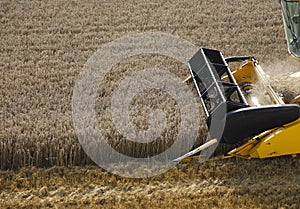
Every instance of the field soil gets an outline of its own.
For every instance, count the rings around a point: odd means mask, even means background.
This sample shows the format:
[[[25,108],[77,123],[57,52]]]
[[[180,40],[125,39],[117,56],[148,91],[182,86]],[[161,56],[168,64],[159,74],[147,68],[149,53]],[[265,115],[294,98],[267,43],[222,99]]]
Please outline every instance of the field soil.
[[[272,86],[289,101],[300,92],[300,77],[295,76],[300,69],[299,64],[288,55],[280,7],[277,1],[271,0],[261,1],[251,0],[231,1],[205,0],[165,1],[161,0],[147,1],[134,0],[124,1],[14,1],[2,0],[0,4],[0,121],[0,208],[201,208],[300,208],[300,159],[289,156],[271,159],[257,160],[233,159],[215,161],[211,160],[201,164],[181,164],[160,175],[143,179],[126,178],[111,174],[95,165],[82,149],[75,131],[72,115],[72,97],[75,84],[86,62],[96,51],[110,42],[127,35],[145,32],[163,32],[185,39],[199,47],[205,47],[221,50],[224,56],[254,55],[267,73]],[[185,79],[189,74],[187,66],[175,60],[159,55],[142,55],[128,58],[115,65],[105,77],[103,85],[99,86],[95,108],[99,126],[113,147],[127,154],[142,157],[148,147],[119,143],[123,139],[114,126],[109,110],[111,103],[110,99],[121,80],[132,73],[142,69],[153,68],[162,68],[173,73],[181,79]],[[132,123],[141,129],[147,129],[149,125],[147,115],[151,108],[159,107],[167,113],[168,127],[161,137],[152,154],[173,144],[172,137],[177,134],[178,118],[180,111],[170,96],[150,90],[134,98],[130,114]],[[205,122],[199,129],[198,145],[206,138]],[[220,147],[218,153],[228,149]]]

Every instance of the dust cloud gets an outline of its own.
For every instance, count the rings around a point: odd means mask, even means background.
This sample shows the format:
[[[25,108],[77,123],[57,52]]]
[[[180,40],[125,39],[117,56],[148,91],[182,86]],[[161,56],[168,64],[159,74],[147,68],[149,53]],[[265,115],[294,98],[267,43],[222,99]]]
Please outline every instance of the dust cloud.
[[[287,59],[276,62],[277,63],[262,64],[262,67],[268,76],[269,81],[271,85],[275,90],[276,92],[280,94],[285,98],[285,102],[288,103],[294,98],[298,95],[300,94],[300,62],[298,62],[294,59],[291,57],[287,58]]]

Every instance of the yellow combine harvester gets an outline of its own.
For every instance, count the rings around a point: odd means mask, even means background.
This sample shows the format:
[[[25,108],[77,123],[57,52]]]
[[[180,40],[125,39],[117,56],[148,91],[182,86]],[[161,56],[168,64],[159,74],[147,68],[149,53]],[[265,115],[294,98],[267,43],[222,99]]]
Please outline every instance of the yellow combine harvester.
[[[236,148],[226,154],[225,157],[232,157],[236,156],[246,158],[266,158],[287,155],[295,156],[300,153],[300,107],[296,104],[285,104],[284,100],[276,93],[268,82],[264,72],[254,57],[236,57],[224,58],[221,52],[211,49],[201,48],[191,59],[188,64],[190,69],[191,76],[185,80],[193,80],[206,116],[208,128],[211,128],[211,123],[220,120],[226,119],[225,125],[219,125],[223,131],[218,138],[214,133],[210,133],[211,139],[203,145],[179,158],[175,159],[175,161],[187,160],[195,157],[195,154],[210,147],[218,142],[229,144],[237,144]],[[281,0],[285,29],[288,45],[289,52],[300,62],[300,1]],[[234,71],[229,70],[229,63],[238,62],[240,66]],[[298,96],[290,103],[300,103],[300,97]],[[224,118],[219,117],[223,114]]]

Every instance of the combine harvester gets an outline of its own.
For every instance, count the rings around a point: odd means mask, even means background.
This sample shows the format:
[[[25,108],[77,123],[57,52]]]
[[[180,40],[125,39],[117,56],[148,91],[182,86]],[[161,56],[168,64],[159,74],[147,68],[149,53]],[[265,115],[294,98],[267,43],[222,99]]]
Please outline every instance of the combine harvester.
[[[212,119],[221,113],[226,120],[223,132],[219,138],[215,138],[214,134],[210,133],[211,139],[204,144],[188,153],[174,160],[175,161],[186,161],[196,158],[195,154],[212,146],[217,144],[217,142],[228,144],[234,144],[238,146],[223,156],[224,158],[235,157],[241,157],[250,159],[255,158],[267,158],[288,155],[295,156],[300,153],[300,107],[296,103],[300,104],[300,96],[289,102],[293,104],[285,104],[284,99],[275,92],[269,83],[264,72],[255,58],[249,56],[224,58],[221,52],[216,50],[202,48],[189,60],[190,77],[186,81],[192,80],[195,86],[205,113],[208,128],[210,128]],[[288,45],[289,52],[300,62],[300,1],[281,0],[285,29]],[[231,71],[228,64],[236,61],[239,65],[235,71]]]

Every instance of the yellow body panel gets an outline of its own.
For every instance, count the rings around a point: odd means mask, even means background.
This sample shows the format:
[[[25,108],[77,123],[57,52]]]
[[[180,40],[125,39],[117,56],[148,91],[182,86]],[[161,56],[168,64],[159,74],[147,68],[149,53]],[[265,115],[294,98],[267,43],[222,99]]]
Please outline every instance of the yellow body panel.
[[[298,120],[284,126],[267,132],[260,135],[249,141],[243,145],[227,153],[232,156],[237,156],[249,158],[265,158],[281,156],[286,155],[293,155],[300,154],[300,118]]]
[[[262,138],[260,143],[259,143],[253,148],[249,151],[250,158],[264,158],[280,156],[285,155],[292,155],[299,154],[300,152],[300,119],[299,119],[295,122],[287,125],[281,128],[279,128],[273,131],[269,134]]]
[[[234,70],[233,75],[237,82],[240,86],[246,83],[250,83],[253,84],[255,82],[256,76],[254,64],[251,60],[250,60],[245,63],[245,64],[240,67],[235,71]]]

